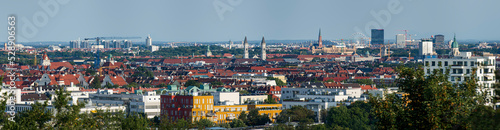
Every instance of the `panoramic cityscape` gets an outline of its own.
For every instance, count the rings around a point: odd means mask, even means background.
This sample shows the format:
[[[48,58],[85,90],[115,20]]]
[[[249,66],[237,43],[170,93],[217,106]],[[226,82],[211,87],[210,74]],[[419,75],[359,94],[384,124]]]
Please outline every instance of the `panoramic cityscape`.
[[[10,1],[2,5],[1,15],[8,20],[0,23],[8,30],[1,34],[4,47],[0,48],[0,79],[1,83],[0,104],[0,129],[208,129],[264,129],[268,130],[311,129],[319,130],[340,129],[500,129],[500,39],[497,32],[500,28],[495,12],[500,12],[498,1],[429,1],[393,0],[371,1],[271,1],[219,0],[197,1],[99,1],[44,0],[35,2]]]

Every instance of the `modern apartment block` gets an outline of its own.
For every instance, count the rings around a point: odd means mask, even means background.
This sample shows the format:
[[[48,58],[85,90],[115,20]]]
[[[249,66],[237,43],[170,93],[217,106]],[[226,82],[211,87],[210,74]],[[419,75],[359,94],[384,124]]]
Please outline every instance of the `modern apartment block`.
[[[495,57],[488,53],[484,53],[481,55],[474,55],[470,52],[460,52],[458,56],[453,56],[450,58],[434,58],[424,59],[424,70],[426,75],[430,75],[434,71],[439,71],[445,73],[448,69],[450,74],[448,80],[454,83],[461,83],[465,81],[472,73],[476,74],[477,83],[482,87],[477,90],[482,91],[486,93],[487,97],[486,101],[486,105],[492,105],[492,96],[494,96],[494,88],[492,88],[496,78],[494,73],[495,69]]]
[[[127,108],[127,112],[143,113],[147,115],[148,118],[152,118],[160,115],[160,95],[156,95],[156,92],[152,91],[143,93],[142,90],[136,90],[135,94],[113,94],[113,90],[100,90],[95,94],[90,94],[89,97],[91,101],[92,106],[101,107],[123,106]]]
[[[282,107],[281,104],[252,104],[230,105],[225,104],[217,105],[213,104],[220,104],[220,102],[214,100],[214,96],[204,92],[204,95],[199,95],[195,92],[187,95],[161,95],[161,113],[162,117],[165,116],[171,120],[175,120],[182,119],[193,122],[202,119],[207,119],[216,123],[226,123],[230,122],[234,119],[236,119],[244,110],[247,114],[249,110],[258,109],[260,115],[267,114],[270,119],[274,122],[276,118],[281,111]],[[239,99],[239,95],[238,97],[235,99]]]

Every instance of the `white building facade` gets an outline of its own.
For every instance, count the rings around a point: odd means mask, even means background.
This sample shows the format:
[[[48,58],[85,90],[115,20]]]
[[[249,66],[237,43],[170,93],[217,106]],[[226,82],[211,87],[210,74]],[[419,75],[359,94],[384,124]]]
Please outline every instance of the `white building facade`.
[[[426,75],[430,75],[434,71],[440,71],[444,73],[448,70],[450,74],[448,80],[452,82],[458,84],[464,82],[466,78],[471,76],[474,70],[476,70],[475,73],[478,85],[482,87],[476,90],[486,93],[487,97],[485,105],[492,105],[492,97],[495,95],[493,85],[496,79],[494,71],[495,71],[495,57],[486,55],[480,56],[472,56],[472,52],[460,52],[460,55],[451,58],[447,58],[443,59],[435,58],[424,59],[424,70]]]

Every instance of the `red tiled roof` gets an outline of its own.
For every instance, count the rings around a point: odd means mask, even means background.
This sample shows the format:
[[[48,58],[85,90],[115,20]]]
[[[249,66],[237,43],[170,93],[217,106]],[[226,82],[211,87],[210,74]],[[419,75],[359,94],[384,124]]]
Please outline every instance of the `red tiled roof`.
[[[73,70],[75,68],[68,62],[51,62],[50,69],[53,70],[63,66],[69,69],[69,70]]]
[[[127,85],[128,84],[125,80],[125,79],[120,76],[110,76],[111,82],[116,85],[121,86]]]

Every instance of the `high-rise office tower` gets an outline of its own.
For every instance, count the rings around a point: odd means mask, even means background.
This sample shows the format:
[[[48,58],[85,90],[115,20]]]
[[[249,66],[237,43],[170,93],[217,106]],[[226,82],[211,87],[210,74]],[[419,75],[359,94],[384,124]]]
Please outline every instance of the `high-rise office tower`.
[[[152,46],[152,40],[149,34],[148,37],[146,39],[146,46],[149,46],[147,47]]]
[[[114,48],[121,48],[121,45],[120,41],[117,40],[113,40]]]
[[[371,42],[372,46],[374,44],[384,44],[384,29],[372,29],[371,32]]]
[[[249,53],[248,51],[249,47],[248,49],[249,45],[247,41],[247,38],[246,35],[243,43],[244,49],[244,58],[247,59],[249,58]]]
[[[434,35],[433,43],[437,46],[444,47],[446,47],[446,44],[444,44],[444,35],[438,34],[439,35]]]
[[[75,40],[71,41],[70,42],[70,48],[80,48],[80,44],[79,41]]]
[[[427,55],[432,55],[433,53],[433,44],[431,39],[421,39],[421,42],[419,44],[419,54],[422,58],[423,57]]]
[[[261,43],[261,58],[264,62],[266,59],[266,43],[264,38],[263,36]]]
[[[85,41],[81,41],[80,44],[80,48],[90,48],[90,45],[88,40],[83,40]]]
[[[104,42],[104,48],[111,48],[110,41],[104,40],[101,41]]]
[[[127,40],[125,40],[123,41],[124,45],[124,48],[131,48],[132,46],[132,42]]]
[[[405,39],[406,41],[405,35],[403,34],[397,34],[396,37],[396,44],[397,48],[405,48],[406,46]]]
[[[318,43],[318,47],[321,48],[322,48],[322,42],[321,29],[319,29]]]

